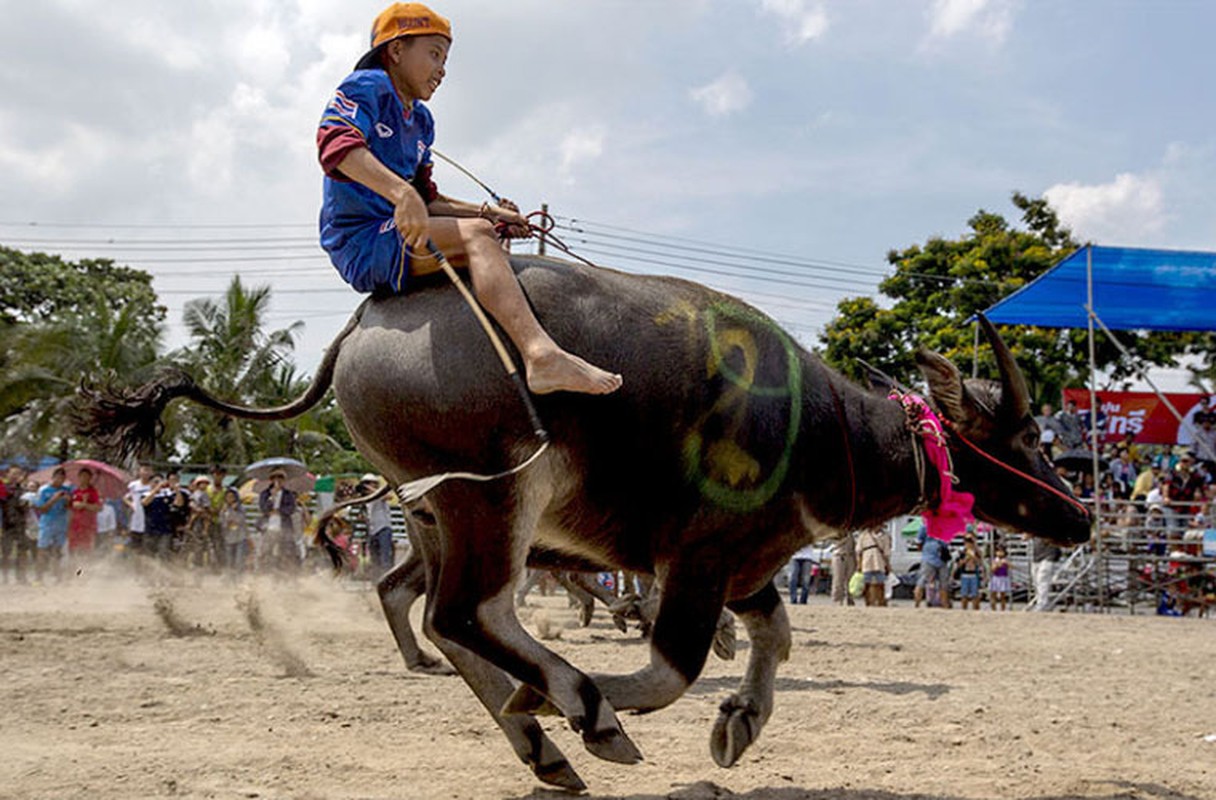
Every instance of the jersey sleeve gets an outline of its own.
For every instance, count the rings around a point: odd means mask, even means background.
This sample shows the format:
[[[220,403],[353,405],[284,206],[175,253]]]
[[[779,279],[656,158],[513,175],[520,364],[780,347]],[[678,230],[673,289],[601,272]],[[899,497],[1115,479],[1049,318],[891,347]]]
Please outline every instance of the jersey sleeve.
[[[316,134],[319,161],[326,174],[338,179],[345,179],[335,168],[351,150],[367,146],[368,138],[374,126],[379,102],[378,87],[364,75],[356,72],[346,78],[331,97],[322,114]]]

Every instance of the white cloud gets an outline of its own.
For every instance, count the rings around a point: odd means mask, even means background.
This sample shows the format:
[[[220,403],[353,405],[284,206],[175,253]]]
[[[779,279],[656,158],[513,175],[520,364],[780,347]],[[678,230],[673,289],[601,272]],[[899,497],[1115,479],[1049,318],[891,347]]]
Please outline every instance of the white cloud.
[[[979,36],[996,43],[1003,42],[1012,26],[1013,10],[1010,0],[934,0],[929,12],[930,25],[929,38],[939,40],[962,35]]]
[[[572,131],[565,136],[559,145],[560,157],[560,165],[562,174],[568,177],[573,168],[581,162],[597,159],[603,152],[604,140],[605,136],[602,130],[594,129],[581,129]]]
[[[716,80],[704,86],[691,90],[690,97],[703,108],[705,112],[711,116],[725,116],[742,110],[748,106],[752,99],[752,92],[746,80],[736,73],[728,72]]]
[[[784,21],[784,37],[787,44],[794,47],[822,37],[829,27],[829,19],[823,6],[818,4],[808,9],[804,0],[761,0],[762,10],[779,17]]]
[[[0,137],[0,170],[15,178],[29,183],[54,196],[69,195],[79,185],[82,175],[112,162],[122,149],[109,139],[102,130],[75,123],[68,123],[56,131],[53,140],[34,150],[8,145]],[[0,114],[0,121],[6,117]]]
[[[291,58],[290,45],[284,30],[279,26],[272,23],[262,22],[238,33],[236,41],[233,46],[233,57],[239,67],[251,75],[258,76],[263,82],[279,82],[284,78]]]
[[[1137,176],[1130,173],[1119,173],[1111,183],[1092,185],[1073,183],[1058,184],[1048,188],[1043,195],[1058,212],[1062,221],[1073,230],[1079,239],[1129,243],[1128,237],[1147,236],[1160,231],[1165,223],[1164,194],[1159,178]]]

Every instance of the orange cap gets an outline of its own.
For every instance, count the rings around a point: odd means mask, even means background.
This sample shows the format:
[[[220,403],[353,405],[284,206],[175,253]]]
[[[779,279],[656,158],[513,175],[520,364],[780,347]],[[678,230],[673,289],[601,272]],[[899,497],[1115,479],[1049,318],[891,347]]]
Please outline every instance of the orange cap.
[[[394,3],[377,16],[372,26],[370,49],[356,64],[355,69],[368,69],[378,66],[378,59],[381,48],[392,40],[407,36],[440,35],[451,41],[452,37],[450,21],[420,3]]]

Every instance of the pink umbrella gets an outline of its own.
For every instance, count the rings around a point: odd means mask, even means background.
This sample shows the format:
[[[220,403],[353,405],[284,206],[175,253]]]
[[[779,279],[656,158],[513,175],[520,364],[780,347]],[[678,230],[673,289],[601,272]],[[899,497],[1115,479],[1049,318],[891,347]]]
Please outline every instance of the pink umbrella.
[[[81,469],[86,468],[93,472],[92,484],[104,499],[120,499],[127,493],[127,487],[132,477],[124,471],[103,462],[87,459],[79,459],[43,469],[29,476],[40,483],[50,482],[53,472],[61,466],[66,472],[66,482],[74,486],[79,485],[79,477]]]

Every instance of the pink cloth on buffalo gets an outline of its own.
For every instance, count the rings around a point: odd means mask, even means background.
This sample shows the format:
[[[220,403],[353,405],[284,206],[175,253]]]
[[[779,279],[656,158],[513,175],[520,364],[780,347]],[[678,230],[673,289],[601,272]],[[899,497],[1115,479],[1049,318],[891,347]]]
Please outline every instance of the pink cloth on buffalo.
[[[926,458],[937,469],[940,479],[940,502],[934,507],[926,509],[922,514],[926,524],[927,534],[933,538],[948,542],[966,529],[966,525],[973,519],[972,510],[975,498],[972,494],[955,490],[954,477],[941,421],[920,395],[893,393],[889,396],[901,402],[915,430],[924,441]]]

